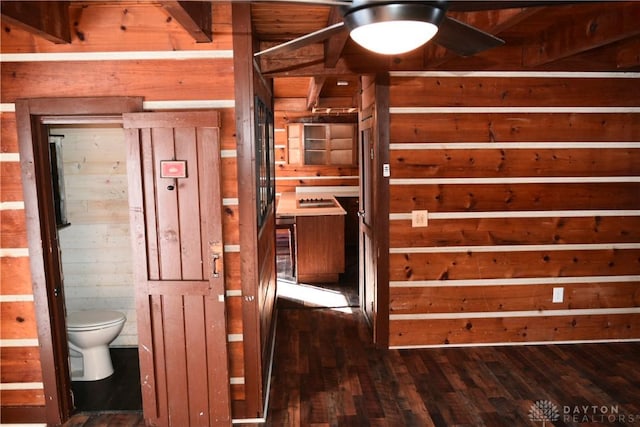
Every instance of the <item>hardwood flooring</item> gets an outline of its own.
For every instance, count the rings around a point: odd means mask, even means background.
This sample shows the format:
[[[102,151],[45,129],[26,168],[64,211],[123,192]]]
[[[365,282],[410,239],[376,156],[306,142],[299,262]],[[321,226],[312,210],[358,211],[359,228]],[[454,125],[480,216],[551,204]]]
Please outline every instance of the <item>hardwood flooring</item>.
[[[315,426],[393,427],[458,426],[480,427],[521,426],[570,427],[603,426],[640,426],[640,343],[622,343],[395,350],[379,350],[370,341],[371,333],[358,308],[348,306],[321,308],[298,301],[281,299],[279,303],[276,345],[267,421],[263,426],[274,427]],[[81,415],[74,416],[64,427],[144,426],[140,413]]]
[[[379,350],[369,342],[370,333],[359,312],[349,313],[327,309],[279,309],[277,342],[267,426],[542,426],[551,426],[640,425],[640,343],[592,344],[400,350]]]

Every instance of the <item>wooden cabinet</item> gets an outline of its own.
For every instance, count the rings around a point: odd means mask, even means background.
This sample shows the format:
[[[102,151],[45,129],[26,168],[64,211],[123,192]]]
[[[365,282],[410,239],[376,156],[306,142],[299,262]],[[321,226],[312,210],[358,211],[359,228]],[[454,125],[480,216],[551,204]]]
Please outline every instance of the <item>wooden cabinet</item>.
[[[296,265],[298,282],[305,283],[338,282],[339,274],[344,272],[345,266],[344,215],[325,215],[323,216],[302,216],[296,217],[296,240],[297,256]]]
[[[290,164],[317,165],[353,165],[357,163],[357,158],[355,125],[350,123],[325,123],[321,124],[297,123],[288,125],[288,155]]]
[[[295,218],[295,248],[297,281],[301,283],[322,283],[337,282],[341,273],[345,271],[345,216],[346,212],[333,196],[320,194],[316,194],[310,197],[299,198],[294,192],[286,192],[281,194],[277,208],[277,215],[281,218]],[[316,200],[332,201],[333,206],[301,205],[302,201],[318,201]]]

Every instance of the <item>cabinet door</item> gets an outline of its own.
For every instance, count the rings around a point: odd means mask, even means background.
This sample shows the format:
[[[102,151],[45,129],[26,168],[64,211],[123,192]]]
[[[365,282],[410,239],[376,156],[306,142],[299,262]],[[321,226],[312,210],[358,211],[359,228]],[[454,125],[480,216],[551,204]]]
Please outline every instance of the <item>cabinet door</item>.
[[[319,125],[314,124],[312,125],[304,125],[304,165],[324,165],[328,163],[327,149],[328,144],[327,135],[327,125]]]
[[[355,154],[354,145],[354,130],[355,126],[351,124],[332,124],[329,128],[329,164],[334,165],[352,165],[355,163],[354,152]]]
[[[290,124],[287,128],[288,158],[288,164],[301,164],[302,162],[301,152],[302,134],[303,124]]]

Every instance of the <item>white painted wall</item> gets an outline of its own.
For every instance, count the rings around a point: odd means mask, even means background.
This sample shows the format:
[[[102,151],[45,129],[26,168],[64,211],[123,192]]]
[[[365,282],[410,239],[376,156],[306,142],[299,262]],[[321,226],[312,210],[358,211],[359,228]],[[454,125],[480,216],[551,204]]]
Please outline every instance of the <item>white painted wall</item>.
[[[71,225],[59,230],[63,269],[66,306],[68,312],[81,310],[104,309],[121,311],[128,317],[122,332],[111,346],[138,346],[132,266],[132,253],[129,231],[128,200],[126,166],[126,153],[123,128],[117,127],[98,127],[84,126],[51,129],[51,134],[64,135],[62,146],[64,166],[64,177],[67,205],[67,218]]]

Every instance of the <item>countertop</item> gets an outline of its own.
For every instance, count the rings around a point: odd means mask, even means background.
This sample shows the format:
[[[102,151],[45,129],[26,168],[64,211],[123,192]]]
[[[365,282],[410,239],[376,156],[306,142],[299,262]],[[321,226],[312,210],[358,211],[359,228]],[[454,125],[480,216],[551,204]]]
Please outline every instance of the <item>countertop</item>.
[[[294,192],[286,192],[281,194],[278,203],[276,210],[276,214],[278,217],[289,216],[312,216],[335,215],[346,215],[346,212],[335,198],[335,197],[329,194],[312,194],[314,195],[297,194]],[[332,200],[335,206],[331,207],[299,207],[298,199],[305,199],[310,197],[318,199]]]

